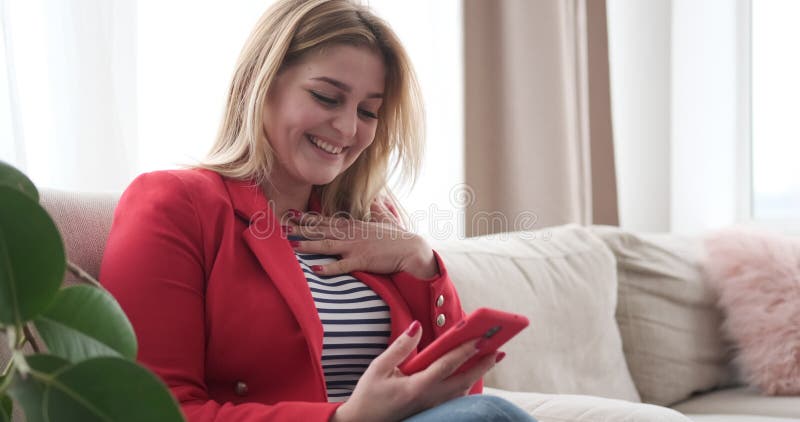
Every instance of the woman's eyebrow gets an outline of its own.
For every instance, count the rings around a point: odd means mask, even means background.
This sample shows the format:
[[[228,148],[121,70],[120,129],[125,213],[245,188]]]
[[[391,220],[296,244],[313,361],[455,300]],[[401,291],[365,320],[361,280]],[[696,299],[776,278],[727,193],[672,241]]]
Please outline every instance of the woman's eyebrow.
[[[348,93],[352,92],[352,88],[347,84],[341,81],[328,77],[321,76],[323,77],[316,77],[311,79],[314,80],[321,81],[332,85]],[[371,93],[367,95],[367,98],[383,98],[383,93]]]

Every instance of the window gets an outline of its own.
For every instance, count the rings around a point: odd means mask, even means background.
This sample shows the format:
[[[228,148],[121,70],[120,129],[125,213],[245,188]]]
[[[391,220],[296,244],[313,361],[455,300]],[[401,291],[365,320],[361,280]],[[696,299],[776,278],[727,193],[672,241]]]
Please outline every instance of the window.
[[[752,137],[751,141],[752,161],[752,219],[760,223],[794,229],[800,228],[800,137],[800,54],[797,49],[800,38],[800,26],[796,25],[800,17],[800,2],[793,0],[753,0],[751,8],[751,99]]]
[[[634,0],[608,0],[609,38],[614,126],[622,226],[629,229],[698,235],[735,224],[750,224],[800,235],[800,167],[795,163],[800,155],[800,57],[797,47],[800,36],[800,0],[727,0],[711,1],[673,0],[655,5]]]

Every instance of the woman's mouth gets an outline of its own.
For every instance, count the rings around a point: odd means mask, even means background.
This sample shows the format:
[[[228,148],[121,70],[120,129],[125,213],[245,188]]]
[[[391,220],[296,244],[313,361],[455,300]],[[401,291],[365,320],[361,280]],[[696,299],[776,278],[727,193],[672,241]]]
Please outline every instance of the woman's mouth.
[[[311,135],[306,134],[306,138],[316,147],[322,151],[328,154],[333,155],[339,155],[349,147],[345,147],[335,146]]]

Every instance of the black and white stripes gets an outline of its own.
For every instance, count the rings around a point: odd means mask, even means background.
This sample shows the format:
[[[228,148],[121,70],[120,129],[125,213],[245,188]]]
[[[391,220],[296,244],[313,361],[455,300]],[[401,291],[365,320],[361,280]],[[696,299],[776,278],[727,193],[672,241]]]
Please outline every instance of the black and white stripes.
[[[322,361],[329,401],[338,402],[346,400],[351,394],[357,382],[372,360],[386,349],[390,335],[390,319],[388,306],[375,292],[362,282],[348,274],[337,276],[323,276],[314,274],[310,266],[327,264],[337,261],[337,257],[325,255],[295,253],[305,275],[323,326],[324,336],[323,342]]]

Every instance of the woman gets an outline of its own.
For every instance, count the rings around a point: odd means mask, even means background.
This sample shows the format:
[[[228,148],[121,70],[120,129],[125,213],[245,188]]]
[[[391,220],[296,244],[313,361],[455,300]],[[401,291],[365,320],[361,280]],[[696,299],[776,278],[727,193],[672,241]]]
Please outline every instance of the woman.
[[[345,0],[279,0],[261,19],[241,52],[218,139],[206,161],[198,169],[155,172],[139,176],[124,193],[117,208],[102,267],[101,280],[117,298],[131,320],[139,340],[139,359],[166,382],[190,421],[242,421],[281,420],[383,421],[404,419],[439,420],[443,417],[532,420],[508,402],[479,395],[459,398],[481,390],[481,376],[503,357],[502,353],[487,356],[473,370],[453,376],[454,370],[483,346],[477,339],[458,347],[421,372],[407,377],[396,368],[464,316],[456,292],[439,257],[422,238],[402,230],[393,199],[386,186],[390,154],[396,154],[411,174],[418,166],[421,145],[421,108],[411,65],[400,43],[388,26],[362,7]]]

